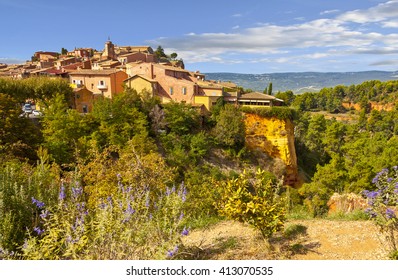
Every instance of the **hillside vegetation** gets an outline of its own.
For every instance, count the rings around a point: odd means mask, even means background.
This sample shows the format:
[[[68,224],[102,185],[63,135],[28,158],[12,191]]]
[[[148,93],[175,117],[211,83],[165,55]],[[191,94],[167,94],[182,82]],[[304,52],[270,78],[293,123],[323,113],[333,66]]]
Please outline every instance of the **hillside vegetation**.
[[[304,211],[312,216],[326,216],[328,209],[327,202],[333,193],[355,193],[361,195],[364,190],[381,192],[373,179],[391,176],[390,184],[398,183],[398,178],[393,173],[398,162],[398,118],[396,105],[389,111],[370,110],[369,101],[396,103],[396,83],[371,81],[358,86],[324,89],[318,93],[307,93],[297,97],[290,92],[277,93],[290,107],[258,110],[237,108],[219,101],[208,115],[202,115],[195,107],[178,103],[160,104],[159,99],[147,97],[147,93],[128,90],[112,99],[100,99],[95,102],[93,112],[81,115],[67,106],[72,92],[65,80],[37,78],[20,81],[0,79],[0,218],[0,259],[175,259],[182,250],[183,238],[193,230],[225,217],[250,225],[268,242],[272,242],[272,237],[283,230],[287,217],[296,211]],[[302,183],[295,188],[283,185],[286,168],[278,165],[275,158],[250,150],[246,144],[245,113],[294,122],[295,145]],[[326,110],[334,113],[343,110],[342,102],[361,102],[362,110],[358,113],[358,121],[349,123],[326,118],[321,114],[311,114],[315,110]],[[41,104],[44,116],[35,122],[20,116],[22,101],[32,99]],[[386,215],[390,223],[398,218],[387,209]]]

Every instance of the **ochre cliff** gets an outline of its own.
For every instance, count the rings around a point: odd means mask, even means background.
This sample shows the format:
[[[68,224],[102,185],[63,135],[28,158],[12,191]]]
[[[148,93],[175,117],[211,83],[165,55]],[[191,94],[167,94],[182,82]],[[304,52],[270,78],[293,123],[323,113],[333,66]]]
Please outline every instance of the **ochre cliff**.
[[[286,166],[284,177],[285,184],[289,185],[293,185],[297,182],[298,176],[297,160],[294,143],[294,126],[291,120],[282,120],[274,117],[268,118],[259,116],[255,114],[245,113],[246,139],[246,145],[251,150],[260,150],[264,153],[275,159],[277,158],[281,159]]]

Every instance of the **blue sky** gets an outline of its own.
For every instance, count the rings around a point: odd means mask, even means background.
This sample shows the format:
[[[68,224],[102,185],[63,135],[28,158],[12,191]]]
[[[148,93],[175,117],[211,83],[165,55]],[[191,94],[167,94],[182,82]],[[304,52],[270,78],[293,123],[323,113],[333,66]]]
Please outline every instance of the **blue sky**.
[[[176,52],[184,61],[187,69],[205,72],[265,73],[314,71],[321,72],[341,72],[375,70],[398,71],[398,0],[263,0],[211,0],[191,1],[163,0],[141,1],[120,0],[116,1],[90,0],[83,1],[71,0],[67,1],[43,0],[0,0],[1,24],[0,62],[12,63],[27,60],[38,50],[60,51],[62,47],[70,50],[76,47],[91,47],[101,50],[108,37],[117,45],[151,45],[154,49],[160,44],[167,53]]]

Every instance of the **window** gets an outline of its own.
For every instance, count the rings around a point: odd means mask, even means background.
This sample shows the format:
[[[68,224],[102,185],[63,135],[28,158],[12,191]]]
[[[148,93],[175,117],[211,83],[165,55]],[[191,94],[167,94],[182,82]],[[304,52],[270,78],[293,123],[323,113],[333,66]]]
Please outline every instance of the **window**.
[[[169,94],[172,95],[173,95],[173,87],[169,87]]]
[[[184,87],[182,89],[182,94],[185,95],[187,94],[187,89],[188,88]]]
[[[100,82],[99,80],[99,85],[105,85],[105,82],[101,80]]]
[[[87,105],[83,105],[82,108],[83,113],[88,113],[88,106]]]

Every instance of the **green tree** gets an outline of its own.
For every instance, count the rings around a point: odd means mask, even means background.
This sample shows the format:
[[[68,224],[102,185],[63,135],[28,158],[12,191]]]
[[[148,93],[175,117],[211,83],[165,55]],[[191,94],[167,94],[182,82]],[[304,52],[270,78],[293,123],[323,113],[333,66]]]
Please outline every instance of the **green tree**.
[[[214,135],[216,140],[221,144],[227,147],[235,149],[235,151],[238,151],[244,147],[245,141],[245,128],[244,121],[242,113],[234,105],[227,104],[220,112],[219,116],[218,116],[216,125],[213,130]]]
[[[44,145],[48,150],[53,160],[59,164],[72,164],[79,155],[82,152],[86,149],[85,145],[87,144],[85,140],[91,133],[96,123],[91,122],[90,116],[81,116],[76,110],[68,109],[68,106],[62,95],[58,94],[49,103],[49,105],[46,109],[42,124],[43,126]]]
[[[178,54],[174,52],[175,53],[171,53],[170,56],[170,57],[172,60],[176,60],[176,59],[178,55]]]
[[[284,226],[285,214],[284,201],[277,195],[277,187],[272,185],[272,181],[268,180],[269,176],[265,171],[259,170],[254,174],[248,174],[244,172],[238,178],[227,181],[221,182],[218,187],[224,191],[218,207],[220,214],[230,219],[247,223],[260,231],[264,238],[270,238],[274,233],[282,230]]]
[[[272,95],[273,88],[272,87],[272,82],[270,82],[268,88],[268,92],[267,93],[268,95]]]
[[[36,159],[35,151],[41,140],[41,135],[38,127],[29,119],[25,117],[20,117],[22,110],[16,99],[6,94],[0,93],[0,155],[1,153],[22,158]]]
[[[290,106],[293,102],[295,100],[295,96],[293,92],[290,90],[289,90],[285,92],[279,92],[274,96],[277,98],[284,100],[284,103],[288,106]]]
[[[154,53],[158,60],[161,60],[163,58],[167,58],[167,55],[165,53],[163,48],[161,48],[163,47],[159,45],[155,51]]]

